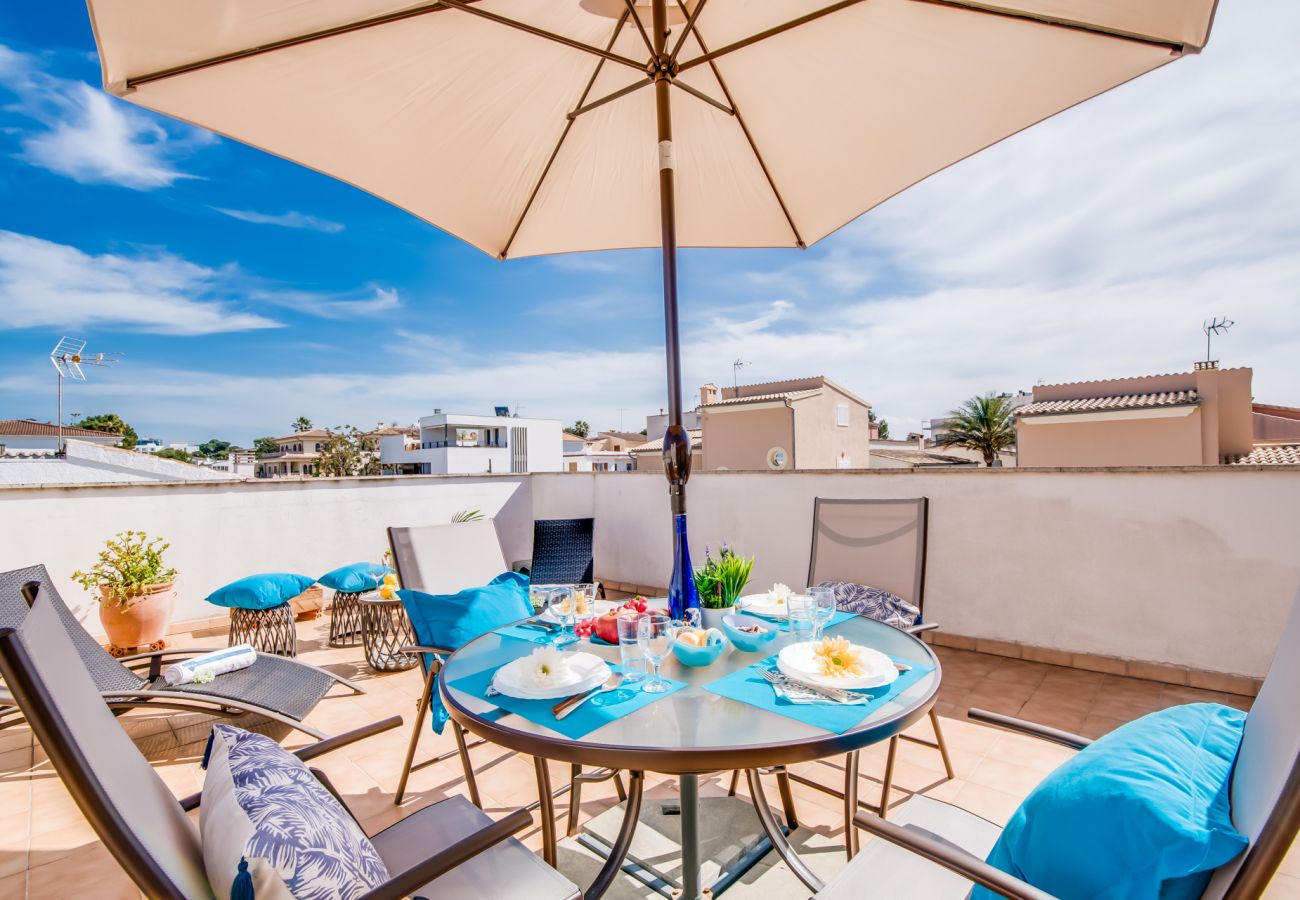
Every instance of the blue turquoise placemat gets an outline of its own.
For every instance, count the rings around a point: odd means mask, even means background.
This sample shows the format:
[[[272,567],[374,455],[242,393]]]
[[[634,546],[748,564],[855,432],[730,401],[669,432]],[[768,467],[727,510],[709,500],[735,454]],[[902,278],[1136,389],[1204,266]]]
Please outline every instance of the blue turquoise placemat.
[[[496,629],[495,633],[499,635],[542,645],[551,643],[554,638],[558,636],[559,632],[548,632],[533,628],[524,627],[518,624],[513,624]]]
[[[823,704],[793,704],[778,698],[772,686],[758,674],[757,667],[775,668],[776,654],[732,673],[704,686],[706,690],[721,696],[782,715],[840,735],[856,726],[881,706],[914,684],[922,677],[933,671],[934,666],[903,659],[895,660],[913,666],[890,685],[871,690],[855,691],[872,697],[871,702],[863,705],[843,705],[830,702]]]
[[[775,618],[762,615],[758,613],[741,610],[742,614],[753,616],[778,626],[779,631],[787,633],[791,630],[788,618]],[[855,616],[855,614],[844,611],[836,611],[825,627],[829,628],[839,624]]]
[[[550,710],[560,699],[528,700],[498,695],[485,699],[503,709],[551,729],[571,739],[578,739],[603,726],[635,711],[684,687],[684,682],[667,679],[672,689],[663,693],[644,693],[638,684],[623,687],[594,696],[562,720],[557,720]],[[495,667],[456,680],[450,686],[476,697],[483,698],[496,671]],[[619,666],[611,665],[615,671],[621,670]]]

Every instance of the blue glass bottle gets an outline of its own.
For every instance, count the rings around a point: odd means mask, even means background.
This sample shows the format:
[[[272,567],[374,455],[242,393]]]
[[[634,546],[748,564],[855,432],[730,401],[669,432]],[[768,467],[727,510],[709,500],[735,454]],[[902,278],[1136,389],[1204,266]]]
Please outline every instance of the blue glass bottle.
[[[700,605],[699,596],[696,587],[689,553],[685,512],[674,515],[674,560],[668,595],[670,616],[675,620],[685,620],[689,609],[698,609]]]

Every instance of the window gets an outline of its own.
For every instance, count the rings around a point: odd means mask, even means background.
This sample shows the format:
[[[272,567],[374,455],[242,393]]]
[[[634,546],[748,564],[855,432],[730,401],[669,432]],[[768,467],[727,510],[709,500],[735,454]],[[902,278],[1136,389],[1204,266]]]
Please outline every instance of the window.
[[[841,404],[836,405],[836,424],[840,427],[848,427],[850,424],[850,412],[848,404]]]
[[[767,463],[769,468],[777,470],[786,468],[788,461],[788,455],[786,450],[781,447],[774,447],[767,453]]]

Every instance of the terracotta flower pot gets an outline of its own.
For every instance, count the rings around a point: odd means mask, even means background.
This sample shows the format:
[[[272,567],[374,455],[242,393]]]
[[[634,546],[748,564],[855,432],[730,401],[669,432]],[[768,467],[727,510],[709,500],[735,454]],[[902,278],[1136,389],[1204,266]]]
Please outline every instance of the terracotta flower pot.
[[[175,598],[174,581],[161,584],[149,585],[129,597],[125,605],[118,604],[106,588],[101,587],[100,619],[112,645],[116,648],[146,647],[161,640],[165,635],[173,613]]]

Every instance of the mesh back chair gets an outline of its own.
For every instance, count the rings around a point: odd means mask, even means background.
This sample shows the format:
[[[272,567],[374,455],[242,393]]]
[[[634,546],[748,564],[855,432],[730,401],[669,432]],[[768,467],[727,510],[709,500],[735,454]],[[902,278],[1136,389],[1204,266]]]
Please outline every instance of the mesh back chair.
[[[493,520],[484,519],[461,523],[413,527],[389,527],[388,532],[395,566],[402,587],[433,594],[452,594],[469,587],[485,585],[507,569]],[[460,758],[470,798],[476,806],[481,803],[473,765],[468,751],[485,743],[481,740],[469,741],[463,728],[453,720],[448,721],[457,749],[415,764],[414,758],[436,686],[435,680],[445,657],[456,649],[417,645],[403,649],[420,654],[425,670],[424,687],[395,796],[395,803],[401,804],[411,771],[457,756]],[[575,834],[581,783],[614,778],[621,799],[625,790],[616,773],[603,770],[583,774],[579,766],[573,766],[573,779],[553,794],[570,793],[568,833]],[[553,863],[557,850],[551,838],[544,847],[546,859]],[[539,769],[539,793],[544,790]],[[544,833],[550,838],[553,830],[548,828]]]
[[[594,560],[593,551],[594,519],[590,518],[535,520],[534,527],[530,580],[536,584],[594,584]],[[598,595],[604,597],[603,587],[598,586]]]
[[[851,582],[887,590],[923,611],[926,557],[928,498],[905,499],[815,499],[808,585],[829,581]],[[929,715],[936,740],[930,741],[906,734],[890,738],[878,812],[882,817],[888,814],[896,755],[900,740],[906,740],[939,750],[949,780],[955,776],[937,713],[932,708]],[[846,850],[851,857],[857,850],[857,835],[849,820],[857,812],[858,752],[846,756],[845,781]],[[917,624],[904,630],[914,634],[937,627],[934,623]],[[811,783],[797,774],[791,776],[803,783]]]
[[[1230,793],[1233,824],[1251,842],[1245,852],[1215,871],[1202,896],[1203,900],[1252,900],[1262,895],[1300,830],[1300,704],[1300,596],[1298,592],[1269,673],[1248,715],[1231,778]],[[856,815],[855,825],[884,840],[872,840],[830,884],[818,891],[817,900],[855,900],[863,896],[863,885],[870,884],[874,896],[922,896],[936,900],[965,898],[973,881],[1015,900],[1043,900],[1047,895],[1012,876],[990,867],[983,861],[1000,834],[1000,827],[957,807],[917,794],[904,803],[889,822],[866,812]],[[970,718],[1077,749],[1089,745],[1087,739],[1021,720],[979,710],[969,710]]]
[[[229,717],[253,712],[322,740],[327,734],[302,721],[334,685],[344,685],[356,693],[365,692],[358,685],[327,670],[291,659],[260,653],[253,666],[226,674],[206,684],[168,685],[161,677],[162,669],[171,662],[219,648],[177,648],[114,658],[89,634],[58,595],[44,566],[39,565],[0,574],[0,627],[16,627],[28,614],[21,588],[26,582],[36,582],[59,618],[103,702],[118,710],[146,705]],[[22,720],[20,710],[0,703],[0,729]]]
[[[81,651],[61,620],[61,606],[35,581],[25,592],[32,605],[21,621],[0,627],[0,671],[13,701],[22,710],[56,771],[102,842],[146,897],[184,900],[215,897],[205,873],[200,834],[185,812],[201,805],[202,794],[178,801],[104,705],[98,685],[79,661]],[[390,881],[366,894],[362,900],[388,900],[418,893],[433,897],[493,896],[523,900],[570,900],[581,896],[577,889],[510,836],[531,824],[531,815],[519,809],[495,823],[463,798],[457,797],[429,806],[372,837],[375,847],[391,874]],[[401,724],[398,717],[296,751],[306,761],[350,742]],[[322,772],[312,770],[329,791],[339,796]]]

